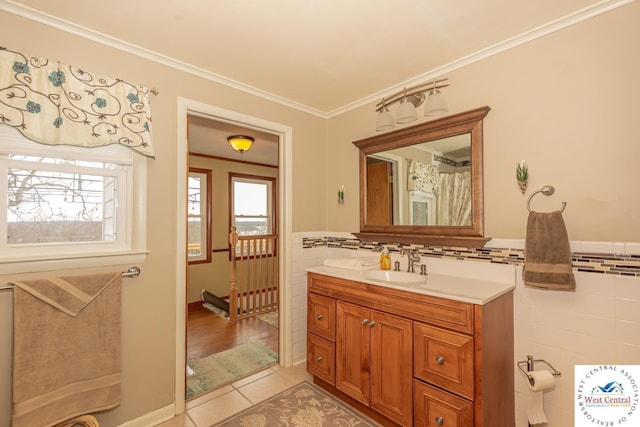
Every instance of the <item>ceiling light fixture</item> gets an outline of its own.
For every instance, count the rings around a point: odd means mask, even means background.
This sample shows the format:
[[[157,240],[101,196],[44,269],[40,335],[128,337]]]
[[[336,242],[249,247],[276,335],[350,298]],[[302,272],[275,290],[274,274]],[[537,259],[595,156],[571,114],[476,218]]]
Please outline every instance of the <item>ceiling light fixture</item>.
[[[379,114],[377,119],[376,126],[376,131],[385,131],[394,128],[396,123],[401,124],[408,123],[417,120],[416,108],[426,101],[424,109],[424,116],[433,116],[447,112],[448,108],[440,89],[449,86],[447,77],[439,80],[435,79],[431,82],[419,85],[409,88],[403,88],[403,91],[397,93],[388,98],[384,99],[376,105],[376,110]],[[395,122],[387,107],[399,101]]]
[[[243,135],[233,135],[227,137],[227,140],[233,149],[241,153],[241,154],[246,151],[250,149],[254,142],[254,138],[249,136]]]

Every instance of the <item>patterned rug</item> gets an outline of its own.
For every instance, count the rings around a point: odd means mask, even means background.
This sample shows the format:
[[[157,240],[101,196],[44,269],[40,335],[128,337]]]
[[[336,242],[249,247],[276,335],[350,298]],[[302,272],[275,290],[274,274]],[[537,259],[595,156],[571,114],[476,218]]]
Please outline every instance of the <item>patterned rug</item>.
[[[262,321],[276,328],[278,328],[278,311],[276,310],[277,311],[272,311],[264,314],[258,315],[255,317]]]
[[[230,350],[214,354],[205,358],[192,360],[187,363],[187,376],[186,380],[187,386],[186,395],[187,399],[230,383],[276,364],[278,360],[278,354],[259,342],[249,342],[238,346]]]
[[[247,409],[215,425],[215,427],[274,427],[278,426],[285,427],[312,427],[333,426],[356,427],[381,426],[370,419],[315,385],[305,381],[285,391]]]

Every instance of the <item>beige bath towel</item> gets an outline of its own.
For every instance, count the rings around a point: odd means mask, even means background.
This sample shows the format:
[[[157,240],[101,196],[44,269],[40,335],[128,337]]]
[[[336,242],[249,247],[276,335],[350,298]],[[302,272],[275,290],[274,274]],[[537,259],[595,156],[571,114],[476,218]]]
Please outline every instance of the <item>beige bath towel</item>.
[[[97,421],[94,416],[88,415],[84,415],[82,416],[73,418],[57,425],[54,427],[99,427],[99,423]]]
[[[528,218],[524,256],[523,279],[526,286],[551,290],[568,291],[575,291],[575,281],[572,269],[572,257],[566,228],[560,211],[539,213],[531,212]]]
[[[14,351],[13,374],[13,427],[49,427],[77,416],[114,407],[120,403],[121,352],[121,272],[115,273],[14,282]]]

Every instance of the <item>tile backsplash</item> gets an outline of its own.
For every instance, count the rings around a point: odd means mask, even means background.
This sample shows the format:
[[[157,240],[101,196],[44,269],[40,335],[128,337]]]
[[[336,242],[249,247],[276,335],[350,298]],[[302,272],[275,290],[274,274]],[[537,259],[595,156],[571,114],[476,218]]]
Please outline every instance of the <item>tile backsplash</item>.
[[[423,257],[430,257],[466,261],[485,262],[501,264],[521,265],[524,261],[523,243],[513,240],[519,248],[503,248],[495,247],[473,248],[447,247],[422,245],[396,244],[363,242],[355,238],[328,236],[302,238],[302,247],[307,249],[321,247],[376,251],[386,246],[391,253],[398,253],[404,248],[417,249]],[[574,270],[583,272],[640,277],[640,254],[630,253],[626,254],[591,252],[572,252]],[[574,242],[571,247],[579,247],[583,245]],[[613,245],[607,244],[601,247],[608,249]],[[598,248],[594,244],[590,244],[589,249]]]

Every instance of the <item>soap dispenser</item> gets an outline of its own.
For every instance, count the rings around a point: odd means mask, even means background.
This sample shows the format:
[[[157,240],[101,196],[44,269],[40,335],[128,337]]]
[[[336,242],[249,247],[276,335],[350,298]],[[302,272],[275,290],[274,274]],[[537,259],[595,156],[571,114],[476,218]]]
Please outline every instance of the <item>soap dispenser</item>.
[[[380,256],[380,269],[383,270],[390,270],[391,268],[391,258],[389,253],[388,248],[385,247],[382,252]]]

